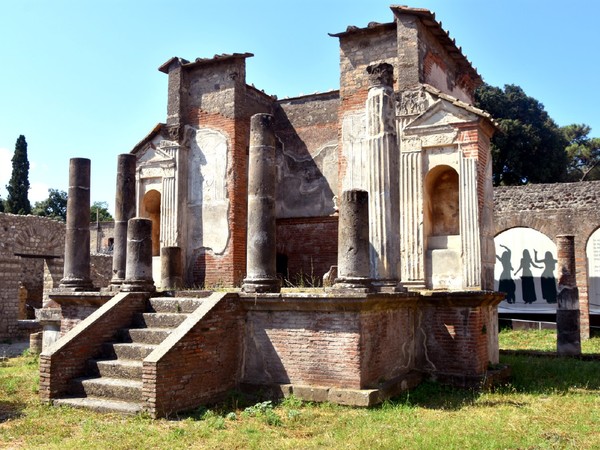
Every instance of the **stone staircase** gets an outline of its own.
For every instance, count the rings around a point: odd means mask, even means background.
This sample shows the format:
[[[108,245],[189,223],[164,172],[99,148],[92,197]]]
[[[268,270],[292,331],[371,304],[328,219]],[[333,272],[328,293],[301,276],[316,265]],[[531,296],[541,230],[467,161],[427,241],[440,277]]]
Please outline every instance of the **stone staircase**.
[[[87,377],[72,379],[68,397],[53,400],[55,405],[66,405],[91,409],[103,412],[116,412],[124,414],[135,414],[144,410],[142,376],[143,360],[155,350],[178,326],[184,322],[188,315],[201,305],[202,299],[198,298],[156,297],[148,300],[146,312],[135,315],[129,328],[119,330],[116,342],[104,342],[102,354],[96,359],[90,359],[87,363]]]

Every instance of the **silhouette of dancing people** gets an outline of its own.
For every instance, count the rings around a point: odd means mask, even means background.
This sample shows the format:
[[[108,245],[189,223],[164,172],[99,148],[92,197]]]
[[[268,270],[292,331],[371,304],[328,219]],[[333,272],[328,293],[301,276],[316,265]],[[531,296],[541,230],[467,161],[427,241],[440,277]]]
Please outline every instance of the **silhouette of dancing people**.
[[[525,249],[523,251],[523,255],[520,262],[520,267],[515,271],[515,275],[522,270],[521,282],[522,296],[525,304],[531,304],[537,300],[535,290],[534,281],[531,270],[531,266],[539,269],[543,268],[535,264],[531,258],[529,251]]]
[[[515,282],[512,277],[513,268],[511,262],[511,250],[507,247],[501,244],[499,246],[505,249],[500,258],[497,254],[496,257],[502,265],[502,272],[500,276],[498,291],[506,293],[506,301],[510,304],[515,304],[515,295],[516,287]]]
[[[534,250],[534,258],[536,263],[544,263],[544,270],[542,273],[541,280],[542,294],[547,303],[557,303],[557,295],[556,282],[554,272],[558,261],[554,259],[550,251],[546,251],[544,259],[538,260],[537,250]]]

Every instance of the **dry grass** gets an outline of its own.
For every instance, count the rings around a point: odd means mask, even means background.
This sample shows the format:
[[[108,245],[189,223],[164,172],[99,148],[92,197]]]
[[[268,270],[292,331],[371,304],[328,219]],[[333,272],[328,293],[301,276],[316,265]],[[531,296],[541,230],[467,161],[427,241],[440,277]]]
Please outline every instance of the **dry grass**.
[[[364,409],[302,403],[292,398],[278,405],[263,403],[252,406],[234,394],[227,403],[209,410],[201,409],[173,420],[152,420],[145,416],[127,417],[41,405],[37,399],[37,374],[35,357],[25,356],[8,360],[0,365],[0,448],[92,449],[181,448],[310,448],[411,448],[437,449],[490,448],[568,448],[587,449],[600,448],[600,362],[558,358],[519,356],[504,356],[502,362],[512,364],[514,375],[513,382],[492,392],[480,393],[449,388],[433,383],[425,383],[415,390],[376,408]],[[549,338],[543,334],[533,339],[531,335],[515,336],[502,332],[502,347],[541,349],[535,342]],[[600,339],[594,339],[590,348],[600,345]]]

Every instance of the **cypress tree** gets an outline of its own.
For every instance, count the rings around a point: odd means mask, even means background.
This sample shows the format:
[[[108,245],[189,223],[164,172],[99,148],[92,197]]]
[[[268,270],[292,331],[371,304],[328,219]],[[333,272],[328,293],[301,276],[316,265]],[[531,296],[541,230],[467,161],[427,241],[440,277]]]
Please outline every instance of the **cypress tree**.
[[[6,212],[16,214],[25,215],[31,213],[31,206],[28,197],[28,192],[30,184],[28,179],[29,165],[27,154],[27,143],[24,136],[20,135],[16,142],[14,155],[12,159],[12,175],[8,185],[6,187],[8,194],[5,204]]]

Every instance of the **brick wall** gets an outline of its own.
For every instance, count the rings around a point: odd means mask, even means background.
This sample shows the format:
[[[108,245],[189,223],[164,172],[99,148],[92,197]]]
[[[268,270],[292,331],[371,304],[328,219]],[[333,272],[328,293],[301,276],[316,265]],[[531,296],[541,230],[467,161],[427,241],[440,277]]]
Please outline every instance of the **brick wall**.
[[[337,194],[338,174],[337,156],[339,91],[328,92],[278,101],[275,111],[275,131],[278,141],[277,155],[278,177],[276,209],[278,217],[310,217],[331,215],[334,211],[334,198]]]
[[[47,401],[62,396],[67,392],[69,381],[73,378],[83,376],[85,372],[87,360],[100,354],[103,343],[112,339],[115,334],[120,328],[124,328],[130,324],[134,313],[144,311],[146,306],[146,298],[145,294],[128,293],[130,294],[119,294],[82,322],[76,330],[40,355],[40,396],[42,400]]]
[[[291,219],[277,219],[277,250],[279,261],[287,259],[287,270],[281,275],[295,285],[312,285],[316,283],[321,284],[323,275],[329,270],[332,265],[337,265],[337,255],[338,233],[337,227],[338,221],[338,216]],[[278,271],[282,270],[281,262]]]
[[[169,339],[163,343],[159,349],[144,360],[143,371],[143,394],[150,413],[156,416],[167,416],[174,412],[195,407],[199,405],[222,400],[227,391],[235,388],[240,378],[242,341],[244,318],[243,311],[235,295],[220,293],[205,299],[202,306],[188,317],[183,327],[179,327]]]

